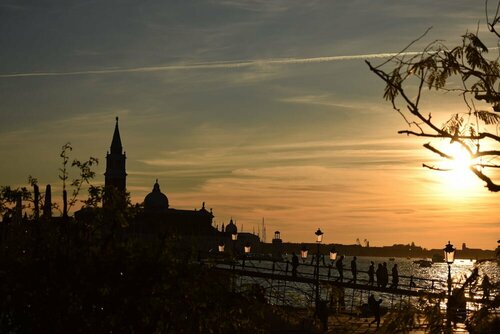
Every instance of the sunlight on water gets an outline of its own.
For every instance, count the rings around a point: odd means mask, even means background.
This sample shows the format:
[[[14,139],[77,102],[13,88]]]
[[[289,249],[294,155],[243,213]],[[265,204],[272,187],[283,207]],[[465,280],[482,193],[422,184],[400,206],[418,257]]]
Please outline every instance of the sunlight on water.
[[[447,291],[448,264],[444,263],[434,263],[429,267],[421,267],[418,263],[414,263],[419,259],[396,258],[392,261],[384,257],[357,257],[358,279],[360,284],[366,284],[367,278],[366,270],[367,271],[371,261],[375,261],[375,268],[380,263],[386,262],[390,276],[393,265],[397,263],[400,277],[400,287],[408,289],[409,276],[413,276],[417,291],[423,288],[430,289],[432,285],[434,292]],[[453,286],[461,286],[471,274],[476,264],[476,260],[462,259],[458,259],[451,265],[451,273],[453,282]],[[492,282],[497,282],[500,278],[500,273],[497,262],[487,262],[477,264],[481,278],[486,273]],[[314,266],[308,265],[299,265],[298,272],[298,276],[312,277]],[[345,268],[344,273],[344,278],[346,282],[352,278],[349,265],[353,257],[347,256],[344,261]],[[254,265],[261,268],[268,268],[270,272],[272,267],[272,262],[263,261],[252,264],[252,262],[247,263],[248,268]],[[276,263],[274,268],[278,271],[285,271],[286,263]],[[377,297],[381,297],[386,300],[390,300],[393,296],[383,293],[375,293]],[[327,267],[320,268],[322,277],[327,277],[329,268]],[[333,281],[338,275],[337,269],[330,269]],[[311,264],[311,256],[306,261],[300,263]],[[297,299],[303,298],[299,292],[297,292]]]

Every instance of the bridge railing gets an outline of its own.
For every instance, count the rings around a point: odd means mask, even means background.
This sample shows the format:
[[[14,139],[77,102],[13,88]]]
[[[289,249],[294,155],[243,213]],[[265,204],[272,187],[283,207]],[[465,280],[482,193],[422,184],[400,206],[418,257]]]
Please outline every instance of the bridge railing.
[[[270,257],[262,257],[258,255],[240,257],[236,259],[220,256],[211,259],[212,264],[221,267],[228,269],[235,269],[239,270],[241,275],[244,272],[253,273],[266,273],[272,277],[274,276],[278,279],[284,279],[290,281],[296,280],[312,284],[317,278],[321,284],[338,283],[340,279],[338,270],[331,264],[320,261],[317,275],[315,260],[300,263],[297,269],[295,278],[292,274],[292,265],[290,261],[274,259]],[[374,282],[370,284],[367,270],[358,270],[356,282],[353,282],[353,278],[350,269],[344,268],[342,285],[352,288],[354,283],[356,283],[356,289],[373,290],[377,290],[382,293],[397,294],[415,295],[419,293],[428,293],[439,294],[446,298],[448,284],[447,280],[437,278],[433,277],[429,278],[410,275],[398,275],[399,280],[397,288],[391,286],[392,280],[392,276],[390,270],[388,273],[388,283],[386,287],[378,287],[378,283],[375,276]],[[475,289],[465,289],[465,296],[468,302],[476,303],[475,308],[479,307],[484,300],[483,290],[477,286]],[[461,288],[463,283],[455,280],[451,282],[452,289]],[[492,297],[500,292],[492,289],[490,293]]]
[[[216,265],[224,266],[247,271],[253,271],[278,275],[292,276],[292,265],[290,261],[246,258],[242,258],[232,262],[220,261]],[[398,275],[399,280],[397,285],[398,289],[413,290],[431,292],[441,292],[447,290],[447,281],[442,279],[417,277],[417,276]],[[331,265],[321,263],[318,267],[318,277],[320,281],[327,281],[338,282],[340,279],[339,271],[335,267]],[[357,270],[356,282],[353,281],[353,277],[350,270],[344,268],[343,272],[344,276],[342,282],[347,283],[355,283],[363,285],[370,285],[368,271],[364,270]],[[296,277],[314,279],[316,278],[316,265],[308,263],[300,263],[297,269]],[[392,285],[392,274],[388,272],[388,281],[387,288]],[[373,286],[378,286],[380,285],[375,276]],[[458,286],[458,282],[452,282],[452,288]]]

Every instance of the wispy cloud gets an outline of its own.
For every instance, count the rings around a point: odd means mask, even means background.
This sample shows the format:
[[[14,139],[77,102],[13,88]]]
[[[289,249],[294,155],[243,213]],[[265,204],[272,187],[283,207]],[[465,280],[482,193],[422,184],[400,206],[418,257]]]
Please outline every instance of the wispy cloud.
[[[208,62],[158,66],[152,66],[125,68],[117,68],[90,70],[74,71],[60,71],[30,72],[6,74],[0,74],[0,78],[38,77],[57,76],[97,75],[123,73],[138,73],[185,70],[212,69],[232,69],[252,67],[257,67],[267,65],[287,65],[302,64],[321,63],[341,61],[369,59],[388,58],[398,55],[417,55],[421,52],[406,52],[404,53],[385,53],[367,54],[334,56],[314,57],[302,58],[278,58],[251,60],[235,61]]]

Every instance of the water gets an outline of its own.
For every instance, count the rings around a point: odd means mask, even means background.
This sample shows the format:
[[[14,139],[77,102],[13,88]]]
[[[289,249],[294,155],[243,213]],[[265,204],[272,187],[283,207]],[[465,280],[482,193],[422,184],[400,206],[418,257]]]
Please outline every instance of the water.
[[[379,263],[386,262],[389,274],[389,286],[391,282],[391,270],[394,264],[398,264],[399,280],[399,288],[408,289],[412,280],[415,285],[412,289],[433,292],[447,291],[448,265],[445,263],[433,263],[431,267],[422,267],[417,263],[413,262],[420,259],[395,258],[392,261],[384,257],[361,257],[356,258],[358,271],[357,284],[367,284],[368,280],[367,270],[372,260],[375,264],[375,270]],[[280,303],[280,299],[284,304],[286,298],[293,298],[293,303],[306,305],[312,303],[314,296],[314,286],[310,284],[291,282],[274,282],[267,280],[257,280],[259,284],[264,285],[269,294],[271,302]],[[476,265],[476,260],[457,259],[451,266],[451,275],[454,287],[461,286],[471,274]],[[244,269],[273,272],[278,273],[291,275],[291,265],[284,262],[278,262],[251,260],[247,260]],[[477,264],[481,278],[486,274],[490,277],[490,282],[497,282],[500,278],[499,263],[490,261]],[[315,266],[314,259],[310,255],[305,262],[301,260],[297,272],[297,277],[313,277]],[[320,278],[335,280],[338,276],[338,272],[333,265],[332,267],[329,260],[325,260],[326,267],[320,260]],[[366,292],[354,291],[346,289],[346,304],[361,303],[368,297]],[[349,282],[352,278],[350,267],[352,256],[344,257],[344,282]],[[396,298],[393,294],[375,293],[375,297],[390,301]],[[239,283],[241,285],[256,283],[255,279],[247,277],[241,277]],[[327,291],[322,290],[322,298],[327,298]],[[291,262],[291,255],[284,258]],[[472,291],[467,289],[466,296]],[[481,294],[481,289],[477,293]]]
[[[379,263],[386,262],[389,274],[391,276],[391,270],[394,264],[398,264],[398,271],[400,276],[411,276],[429,279],[433,279],[437,282],[446,282],[448,275],[448,265],[445,263],[433,263],[431,267],[420,267],[420,265],[413,262],[421,259],[396,258],[392,261],[385,257],[369,257],[359,256],[357,259],[358,279],[362,282],[368,279],[366,272],[370,265],[370,261],[375,262],[375,271]],[[451,276],[453,282],[459,284],[464,282],[467,277],[471,274],[476,264],[476,260],[458,259],[451,265]],[[489,277],[491,282],[497,282],[500,278],[500,271],[497,262],[488,261],[478,264],[479,273],[482,277],[486,273]],[[344,258],[344,279],[351,279],[350,263],[353,257],[349,256]],[[298,271],[305,273],[312,273],[312,267],[307,266],[299,266]],[[311,264],[312,257],[308,257],[305,262],[300,262],[306,264]],[[337,269],[332,269],[332,275],[338,276]],[[327,269],[322,269],[321,274],[327,274]],[[400,283],[404,284],[404,279],[400,278]],[[291,260],[291,256],[287,256],[288,260]],[[325,262],[328,266],[329,261]]]

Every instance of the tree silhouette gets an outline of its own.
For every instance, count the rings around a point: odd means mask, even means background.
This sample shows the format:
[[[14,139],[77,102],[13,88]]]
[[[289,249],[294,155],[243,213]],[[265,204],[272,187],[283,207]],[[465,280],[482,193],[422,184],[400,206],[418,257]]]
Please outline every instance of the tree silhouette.
[[[431,42],[421,53],[406,52],[409,47],[426,35],[428,29],[421,37],[411,43],[397,55],[376,66],[367,61],[366,62],[372,72],[385,82],[384,98],[392,103],[393,109],[402,116],[408,127],[397,133],[428,138],[434,141],[440,141],[445,144],[445,148],[438,148],[434,142],[426,142],[423,146],[444,160],[454,160],[458,158],[451,148],[457,145],[464,151],[468,161],[468,167],[486,186],[492,192],[500,192],[500,180],[494,180],[493,170],[500,168],[500,94],[499,89],[500,69],[498,47],[494,56],[476,33],[468,32],[462,35],[462,44],[450,47],[439,41]],[[463,109],[447,114],[447,120],[443,124],[423,107],[424,96],[428,97],[433,89],[440,93],[455,96],[463,101]],[[486,5],[487,27],[496,41],[495,46],[500,42],[500,37],[495,28],[500,19],[499,13],[500,1],[493,18],[489,17],[487,3]],[[448,168],[423,163],[423,167],[438,171],[448,171]]]
[[[95,177],[95,173],[92,169],[93,166],[98,165],[98,159],[94,157],[89,157],[89,159],[83,162],[77,159],[72,160],[71,167],[76,167],[78,171],[78,177],[75,177],[70,184],[73,188],[71,196],[68,202],[66,197],[67,183],[69,176],[68,164],[70,159],[69,154],[73,149],[71,143],[68,142],[62,146],[60,156],[62,160],[62,166],[59,170],[59,179],[63,182],[64,210],[64,214],[67,215],[69,210],[77,203],[77,200],[83,185],[93,186],[89,182]]]

